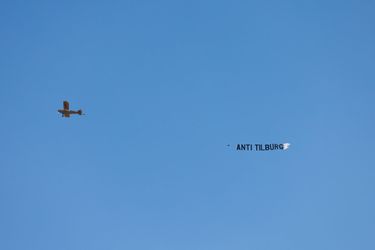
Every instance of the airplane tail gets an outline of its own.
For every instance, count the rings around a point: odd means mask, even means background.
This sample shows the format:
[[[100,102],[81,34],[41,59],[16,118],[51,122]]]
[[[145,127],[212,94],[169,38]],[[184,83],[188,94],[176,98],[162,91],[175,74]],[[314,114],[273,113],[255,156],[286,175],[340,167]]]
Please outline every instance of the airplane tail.
[[[82,115],[83,114],[82,110],[79,110],[78,109],[77,114]]]

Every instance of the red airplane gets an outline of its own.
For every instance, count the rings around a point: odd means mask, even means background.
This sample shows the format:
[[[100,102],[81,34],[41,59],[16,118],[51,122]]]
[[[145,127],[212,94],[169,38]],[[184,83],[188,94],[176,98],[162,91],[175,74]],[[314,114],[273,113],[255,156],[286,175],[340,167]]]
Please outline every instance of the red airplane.
[[[83,115],[82,110],[75,111],[73,110],[69,110],[69,103],[68,101],[64,101],[63,104],[63,109],[59,109],[58,112],[62,114],[62,117],[66,117],[69,118],[71,114],[72,115],[74,114]]]

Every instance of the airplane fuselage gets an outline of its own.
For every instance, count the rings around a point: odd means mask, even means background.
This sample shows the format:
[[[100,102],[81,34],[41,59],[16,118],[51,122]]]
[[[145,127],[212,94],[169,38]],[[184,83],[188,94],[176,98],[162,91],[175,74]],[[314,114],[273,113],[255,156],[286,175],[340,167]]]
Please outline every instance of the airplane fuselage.
[[[70,117],[70,115],[75,114],[82,115],[82,110],[78,110],[78,111],[71,110],[59,109],[58,112],[62,114],[63,117]]]

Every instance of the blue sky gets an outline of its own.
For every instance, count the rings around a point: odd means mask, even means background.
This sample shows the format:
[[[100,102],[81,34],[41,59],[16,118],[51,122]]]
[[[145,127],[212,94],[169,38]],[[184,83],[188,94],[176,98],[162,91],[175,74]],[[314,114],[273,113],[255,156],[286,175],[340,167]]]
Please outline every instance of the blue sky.
[[[375,229],[375,162],[373,156],[374,129],[375,32],[374,1],[210,1],[16,1],[0,1],[0,104],[2,108],[0,127],[0,249],[15,250],[32,249],[45,250],[82,249],[187,250],[256,249],[261,250],[374,249],[373,233]],[[240,143],[279,143],[292,142],[291,150],[268,152],[239,152],[224,145]],[[73,109],[83,108],[87,115],[63,120],[57,112],[64,100],[69,100]]]

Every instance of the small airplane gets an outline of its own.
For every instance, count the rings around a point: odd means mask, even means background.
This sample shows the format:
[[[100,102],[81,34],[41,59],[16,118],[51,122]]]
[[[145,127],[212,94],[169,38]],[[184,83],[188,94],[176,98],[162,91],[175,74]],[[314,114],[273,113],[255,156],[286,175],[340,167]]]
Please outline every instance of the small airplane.
[[[66,117],[69,118],[71,114],[72,115],[74,114],[83,115],[82,111],[81,109],[77,111],[71,110],[69,108],[69,103],[68,101],[64,101],[63,104],[63,109],[59,109],[58,112],[62,114],[62,117]]]

